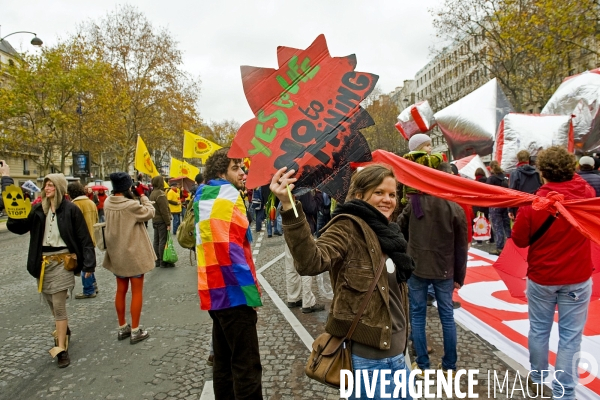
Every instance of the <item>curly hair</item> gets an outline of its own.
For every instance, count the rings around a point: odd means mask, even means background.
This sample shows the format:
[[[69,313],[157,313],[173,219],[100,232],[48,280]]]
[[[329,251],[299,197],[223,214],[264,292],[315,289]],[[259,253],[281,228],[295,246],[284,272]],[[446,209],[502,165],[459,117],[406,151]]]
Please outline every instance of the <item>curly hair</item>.
[[[78,197],[86,195],[84,186],[78,181],[74,181],[74,182],[69,183],[67,188],[67,192],[72,201],[73,200]]]
[[[576,157],[561,146],[553,146],[540,152],[537,157],[537,165],[543,177],[550,182],[564,182],[572,179],[576,170]]]
[[[207,159],[206,164],[206,181],[207,181],[219,178],[221,174],[226,174],[229,167],[230,161],[234,161],[235,164],[241,163],[242,159],[235,159],[229,158],[227,154],[229,150],[229,146],[225,148],[222,148],[216,151]]]
[[[373,164],[367,166],[363,169],[354,173],[351,178],[350,185],[346,198],[346,202],[356,198],[358,194],[362,195],[363,199],[368,199],[374,190],[382,183],[385,178],[390,177],[396,179],[393,171],[388,167],[378,164]],[[369,197],[365,197],[368,193]]]

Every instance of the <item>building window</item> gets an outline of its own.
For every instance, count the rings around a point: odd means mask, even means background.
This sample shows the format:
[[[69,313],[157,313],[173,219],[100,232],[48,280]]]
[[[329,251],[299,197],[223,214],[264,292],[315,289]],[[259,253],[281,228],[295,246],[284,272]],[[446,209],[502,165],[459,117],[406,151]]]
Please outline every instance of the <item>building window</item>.
[[[30,174],[29,165],[29,160],[25,159],[23,159],[23,173],[24,175],[28,175]]]

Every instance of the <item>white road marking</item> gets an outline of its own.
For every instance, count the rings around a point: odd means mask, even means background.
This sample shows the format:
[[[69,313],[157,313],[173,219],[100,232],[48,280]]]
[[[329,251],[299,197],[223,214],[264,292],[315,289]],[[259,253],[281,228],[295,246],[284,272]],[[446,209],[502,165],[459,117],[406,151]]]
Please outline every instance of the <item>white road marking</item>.
[[[274,258],[274,259],[270,261],[258,270],[257,273],[261,273],[268,268],[274,264],[278,261],[285,256],[285,252],[283,253],[282,253],[278,256]]]

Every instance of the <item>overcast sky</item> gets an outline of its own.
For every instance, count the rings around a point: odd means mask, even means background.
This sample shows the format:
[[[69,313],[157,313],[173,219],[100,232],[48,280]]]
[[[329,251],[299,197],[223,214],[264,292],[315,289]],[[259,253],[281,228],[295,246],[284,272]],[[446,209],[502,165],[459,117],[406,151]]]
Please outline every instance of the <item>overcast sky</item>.
[[[343,56],[354,53],[358,61],[357,70],[374,73],[380,76],[379,84],[384,93],[391,91],[405,80],[414,78],[415,73],[431,59],[430,49],[436,40],[428,10],[441,5],[441,0],[335,0],[272,1],[234,0],[202,1],[182,0],[159,1],[155,0],[132,0],[126,3],[137,6],[156,27],[166,27],[177,41],[184,54],[184,69],[202,80],[198,107],[202,118],[207,122],[235,118],[240,124],[253,117],[243,92],[239,67],[243,65],[276,68],[276,47],[280,45],[299,48],[307,48],[319,34],[324,33],[332,56]],[[111,0],[28,0],[24,1],[5,1],[0,12],[1,37],[15,31],[34,31],[48,46],[56,43],[59,37],[65,38],[81,22],[88,19],[97,20],[123,2]],[[17,50],[31,49],[29,35],[15,35],[8,39]]]

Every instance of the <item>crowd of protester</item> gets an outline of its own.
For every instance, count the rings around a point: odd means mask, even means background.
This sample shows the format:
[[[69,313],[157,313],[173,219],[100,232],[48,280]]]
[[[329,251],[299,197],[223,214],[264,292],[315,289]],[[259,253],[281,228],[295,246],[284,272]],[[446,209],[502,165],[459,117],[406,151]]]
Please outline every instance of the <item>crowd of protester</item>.
[[[179,180],[166,185],[162,176],[153,177],[151,187],[135,182],[124,172],[111,174],[112,195],[84,188],[79,182],[68,185],[61,173],[44,177],[40,204],[33,207],[28,219],[8,219],[7,229],[18,234],[31,233],[27,270],[35,278],[55,320],[55,345],[50,352],[61,368],[69,365],[68,342],[71,334],[67,320],[65,300],[74,286],[74,275],[82,275],[83,292],[75,296],[78,300],[97,296],[94,225],[106,221],[104,267],[115,275],[117,282],[115,304],[118,320],[117,340],[129,339],[132,344],[146,339],[150,334],[140,327],[144,276],[154,268],[171,268],[176,265],[162,261],[168,234],[176,234],[186,212],[194,212],[195,221],[216,217],[200,214],[207,199],[218,191],[231,200],[231,213],[241,212],[245,216],[236,234],[231,232],[229,251],[218,255],[221,261],[233,256],[234,248],[248,249],[252,240],[251,223],[258,234],[266,221],[267,238],[284,235],[287,305],[291,308],[300,307],[303,313],[325,311],[312,291],[312,277],[328,271],[334,293],[324,330],[334,336],[345,336],[371,282],[376,289],[354,332],[352,352],[353,369],[375,369],[408,370],[404,356],[411,341],[417,357],[411,367],[421,369],[420,378],[433,367],[451,375],[457,368],[458,358],[453,293],[464,285],[474,214],[479,212],[491,221],[496,256],[500,254],[509,238],[519,247],[529,247],[527,291],[530,324],[529,343],[531,370],[547,370],[550,329],[558,306],[560,338],[555,366],[559,382],[550,383],[556,397],[564,390],[564,399],[573,398],[578,375],[572,360],[580,346],[590,300],[592,267],[589,241],[562,218],[531,208],[471,207],[444,200],[400,184],[389,167],[372,164],[353,173],[346,199],[341,205],[319,190],[307,190],[291,200],[286,187],[293,188],[295,171],[282,168],[273,177],[271,184],[256,188],[245,188],[242,160],[229,158],[224,148],[208,158],[206,177],[199,173],[192,188],[185,189]],[[199,264],[199,291],[202,309],[208,310],[213,322],[211,362],[216,399],[262,398],[262,370],[256,330],[256,307],[261,305],[254,261],[246,256],[236,264],[237,289],[225,290],[201,278],[201,271],[211,267]],[[517,168],[509,175],[493,160],[487,173],[480,167],[475,173],[476,181],[542,196],[554,191],[569,199],[591,198],[600,195],[600,172],[593,156],[576,157],[557,146],[541,151],[534,162],[527,151],[519,151]],[[410,152],[404,157],[421,165],[458,175],[458,171],[432,151],[428,135],[414,135],[409,142]],[[440,363],[432,367],[427,342],[427,305],[436,300],[444,344]],[[3,189],[13,182],[6,162],[0,168]],[[125,297],[131,285],[130,324],[125,316]],[[530,384],[536,388],[544,384],[540,375],[532,372]],[[145,224],[152,219],[154,242],[150,241]],[[220,264],[219,274],[233,266]],[[197,243],[212,235],[209,231]],[[135,253],[129,244],[136,241]]]

